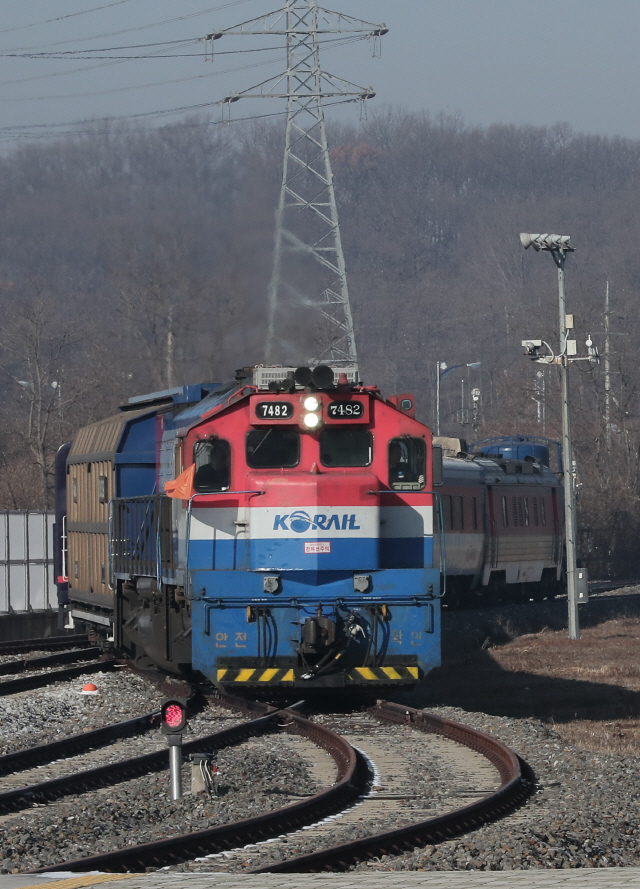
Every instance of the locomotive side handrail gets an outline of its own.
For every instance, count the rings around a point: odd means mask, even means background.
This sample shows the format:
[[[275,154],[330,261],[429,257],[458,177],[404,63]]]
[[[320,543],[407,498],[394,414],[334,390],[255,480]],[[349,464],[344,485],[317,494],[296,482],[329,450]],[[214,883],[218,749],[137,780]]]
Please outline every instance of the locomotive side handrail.
[[[112,499],[109,504],[109,546],[110,582],[113,589],[118,574],[130,574],[155,577],[159,584],[162,577],[173,573],[174,568],[171,514],[171,500],[165,495],[155,495]]]

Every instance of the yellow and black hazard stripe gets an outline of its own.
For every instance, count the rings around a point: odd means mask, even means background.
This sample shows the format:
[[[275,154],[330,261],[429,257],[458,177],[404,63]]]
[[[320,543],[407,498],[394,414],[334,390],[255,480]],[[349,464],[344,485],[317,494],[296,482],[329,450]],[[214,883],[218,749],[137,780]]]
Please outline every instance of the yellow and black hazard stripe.
[[[395,666],[377,667],[357,667],[349,669],[346,679],[348,684],[364,684],[372,682],[381,683],[397,682],[404,683],[411,683],[419,680],[420,676],[420,669],[416,666],[407,666],[393,665]]]
[[[280,684],[294,683],[295,677],[293,668],[223,668],[217,668],[217,681],[223,683],[241,683],[253,685]]]
[[[224,684],[243,684],[255,686],[264,685],[293,685],[300,676],[300,671],[290,667],[286,668],[220,667],[217,671],[217,682]],[[361,684],[376,683],[380,684],[399,683],[413,683],[420,679],[420,669],[416,666],[405,666],[396,665],[384,667],[355,667],[347,668],[345,679],[346,684]],[[306,680],[304,684],[313,684]]]

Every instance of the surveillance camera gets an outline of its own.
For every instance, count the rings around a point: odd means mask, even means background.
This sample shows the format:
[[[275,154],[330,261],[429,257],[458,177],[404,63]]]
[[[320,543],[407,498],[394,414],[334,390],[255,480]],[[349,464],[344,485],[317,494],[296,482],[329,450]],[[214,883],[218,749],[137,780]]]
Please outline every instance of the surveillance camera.
[[[522,340],[521,343],[522,347],[526,349],[529,353],[542,347],[542,340]]]

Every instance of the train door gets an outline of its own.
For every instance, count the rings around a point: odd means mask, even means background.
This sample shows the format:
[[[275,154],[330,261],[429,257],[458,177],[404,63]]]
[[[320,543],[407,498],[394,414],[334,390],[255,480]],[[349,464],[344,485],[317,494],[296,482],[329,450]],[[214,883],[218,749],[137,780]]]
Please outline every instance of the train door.
[[[489,485],[486,490],[485,537],[485,545],[483,561],[484,569],[482,581],[482,586],[487,586],[490,580],[491,575],[491,571],[497,567],[499,558],[499,539],[497,529],[497,524],[495,519],[494,498],[494,491]]]

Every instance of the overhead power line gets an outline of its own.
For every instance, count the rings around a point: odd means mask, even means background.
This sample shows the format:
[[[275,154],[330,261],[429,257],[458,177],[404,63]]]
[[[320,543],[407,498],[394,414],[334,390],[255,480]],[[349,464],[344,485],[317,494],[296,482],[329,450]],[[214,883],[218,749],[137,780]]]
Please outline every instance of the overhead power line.
[[[132,0],[116,0],[107,4],[78,12],[56,17],[50,19],[6,29],[0,29],[0,34],[8,33],[23,30],[48,24],[99,11],[105,9],[121,5]]]
[[[206,9],[169,19],[154,22],[88,37],[83,37],[57,41],[48,45],[52,47],[71,44],[81,42],[86,42],[107,37],[119,36],[123,34],[146,30],[168,24],[172,24],[215,12],[226,8],[240,5],[244,3],[250,2],[250,0],[233,0],[224,4],[206,8]],[[40,44],[33,46],[26,46],[10,48],[7,52],[18,52],[36,50],[42,49]],[[128,0],[118,0],[118,2],[128,2]]]
[[[135,84],[94,91],[74,93],[67,93],[39,96],[31,96],[24,98],[16,98],[0,97],[0,103],[21,103],[39,101],[47,101],[59,99],[67,99],[86,98],[136,90],[170,85],[214,77],[249,69],[273,64],[279,61],[278,57],[247,65],[237,66],[232,68],[163,81],[156,81],[151,83]]]
[[[100,52],[114,52],[129,47],[114,47],[105,49],[87,50],[78,50],[54,52],[24,53],[0,52],[0,58],[20,58],[69,61],[90,60],[119,60],[186,58],[194,58],[203,57],[207,59],[211,58],[210,52],[206,50],[202,52],[193,53],[159,54],[160,50],[154,53],[125,56],[107,55],[94,55]],[[238,49],[216,52],[215,56],[234,55],[272,51],[281,51],[286,48],[282,46],[269,46]],[[335,45],[343,45],[369,38],[365,35],[321,40],[317,41],[320,46],[329,47]],[[193,38],[186,40],[169,42],[170,44],[186,46],[205,42],[205,38]],[[156,43],[154,44],[141,44],[140,48],[166,45],[166,43]],[[50,75],[41,75],[45,77]]]
[[[208,39],[200,36],[178,40],[166,41],[153,43],[71,50],[31,52],[17,52],[0,50],[0,57],[13,58],[76,60],[80,59],[103,58],[112,59],[127,58],[135,59],[142,58],[155,58],[192,57],[202,55],[211,58],[210,52],[175,56],[165,56],[140,54],[125,57],[113,56],[97,56],[93,54],[102,52],[107,53],[136,49],[204,43]],[[286,49],[283,45],[263,47],[250,47],[233,50],[216,51],[215,56],[265,52]],[[348,43],[353,41],[367,39],[367,35],[363,36],[349,36],[342,38],[327,38],[319,41],[319,45],[341,44]]]
[[[208,102],[168,109],[158,110],[129,115],[112,116],[65,123],[25,125],[11,125],[0,128],[0,140],[5,141],[29,138],[30,139],[60,138],[83,135],[95,135],[97,125],[115,123],[193,112],[217,106],[219,102]],[[239,123],[286,116],[286,110],[268,113],[234,118],[233,123]],[[195,128],[217,126],[229,126],[228,121],[221,119],[215,120],[207,120],[199,122],[181,122],[180,127]],[[324,104],[325,108],[352,102],[353,100],[341,100]],[[140,129],[128,128],[126,132],[148,132],[148,128]],[[45,131],[36,134],[33,130]]]
[[[119,63],[126,60],[138,58],[161,59],[168,58],[158,53],[145,56],[119,57],[109,56],[103,57],[108,60],[103,64],[97,65],[88,65],[68,71],[61,71],[0,82],[0,87],[14,85],[84,72]],[[319,42],[328,50],[367,38],[352,36],[347,38],[328,39]],[[282,51],[283,47],[263,47],[261,48],[253,48],[216,52],[216,55],[238,55],[252,52],[275,51]],[[189,54],[185,53],[171,57],[175,58],[206,57],[206,53],[195,53]],[[13,102],[22,101],[33,101],[29,98],[23,99],[0,99],[0,102],[5,101]],[[183,42],[185,46],[199,42],[199,38]],[[45,98],[65,98],[65,95],[46,97],[38,97],[38,101]],[[247,64],[246,69],[254,66]]]

